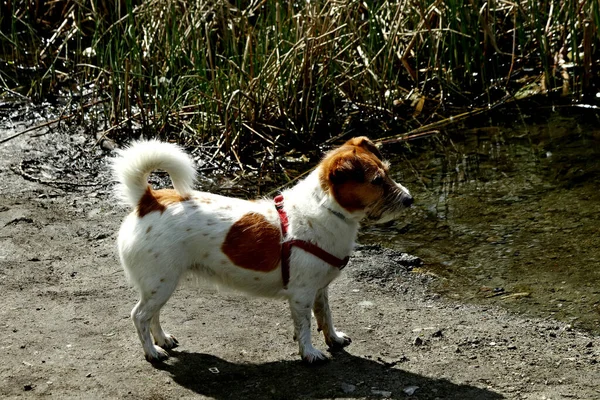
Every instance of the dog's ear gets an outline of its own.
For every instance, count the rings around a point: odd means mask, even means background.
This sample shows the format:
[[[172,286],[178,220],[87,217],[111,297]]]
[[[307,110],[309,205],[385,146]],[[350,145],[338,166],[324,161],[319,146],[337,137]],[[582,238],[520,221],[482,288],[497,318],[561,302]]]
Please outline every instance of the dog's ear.
[[[364,136],[356,137],[349,140],[344,144],[351,146],[360,147],[372,153],[376,156],[381,160],[382,156],[377,145],[368,138]]]
[[[348,157],[346,154],[344,157],[339,157],[331,164],[329,171],[329,179],[331,183],[336,184],[344,183],[350,181],[359,182],[363,182],[365,178],[365,171],[359,159],[356,155],[356,150],[354,150],[352,156]]]

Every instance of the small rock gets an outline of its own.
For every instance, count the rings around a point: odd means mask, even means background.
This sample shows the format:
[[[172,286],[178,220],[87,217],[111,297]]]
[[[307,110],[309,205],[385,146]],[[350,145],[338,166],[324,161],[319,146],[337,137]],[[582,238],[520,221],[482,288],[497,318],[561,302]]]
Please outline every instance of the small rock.
[[[98,234],[94,237],[92,238],[95,240],[101,240],[106,238],[110,236],[108,233],[104,232]]]
[[[93,376],[91,375],[93,374],[89,373],[87,375],[86,373],[86,378],[89,378]]]
[[[408,357],[404,355],[400,357],[397,361],[398,363],[402,363],[410,361]]]
[[[413,345],[418,346],[420,346],[424,344],[423,339],[419,338],[421,337],[416,337],[413,342]]]
[[[372,388],[371,391],[372,394],[381,396],[385,398],[387,398],[391,397],[392,393],[391,391],[380,390],[378,389]]]
[[[117,147],[116,143],[113,141],[109,139],[103,138],[105,139],[101,140],[100,145],[101,149],[107,151],[112,151],[116,149]]]
[[[593,342],[589,341],[591,342],[587,343],[585,347],[588,348],[594,347],[593,346]]]
[[[404,387],[403,391],[406,395],[411,396],[420,388],[417,386],[409,386],[405,388]]]
[[[341,388],[344,393],[348,394],[353,392],[356,390],[356,386],[345,382],[342,382],[341,384]]]
[[[516,350],[517,348],[517,346],[515,345],[510,345],[506,348],[509,350]]]
[[[439,330],[435,331],[432,335],[433,338],[439,338],[443,337],[443,333],[442,330]]]
[[[29,384],[25,384],[23,388],[25,392],[26,391],[31,391],[33,389],[33,385]]]

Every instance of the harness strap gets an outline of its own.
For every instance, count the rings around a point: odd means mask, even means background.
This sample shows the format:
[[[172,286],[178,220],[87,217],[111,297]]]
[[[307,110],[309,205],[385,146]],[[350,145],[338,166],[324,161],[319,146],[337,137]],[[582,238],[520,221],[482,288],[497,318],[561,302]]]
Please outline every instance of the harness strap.
[[[279,195],[274,198],[275,206],[278,212],[280,219],[283,240],[281,254],[282,252],[282,279],[285,287],[287,288],[290,276],[290,264],[291,248],[294,246],[314,255],[332,266],[341,270],[347,265],[350,257],[348,256],[343,259],[341,259],[324,250],[318,246],[310,242],[304,240],[296,239],[285,240],[288,230],[289,222],[287,214],[283,207],[284,195]]]

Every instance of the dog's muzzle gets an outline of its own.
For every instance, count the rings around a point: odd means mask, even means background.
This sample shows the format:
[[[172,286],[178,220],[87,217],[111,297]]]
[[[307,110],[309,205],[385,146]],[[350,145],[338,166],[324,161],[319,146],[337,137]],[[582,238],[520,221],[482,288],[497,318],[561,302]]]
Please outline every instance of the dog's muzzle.
[[[405,193],[402,193],[400,197],[400,200],[403,206],[409,208],[407,207],[411,207],[414,202],[414,198],[409,194]]]

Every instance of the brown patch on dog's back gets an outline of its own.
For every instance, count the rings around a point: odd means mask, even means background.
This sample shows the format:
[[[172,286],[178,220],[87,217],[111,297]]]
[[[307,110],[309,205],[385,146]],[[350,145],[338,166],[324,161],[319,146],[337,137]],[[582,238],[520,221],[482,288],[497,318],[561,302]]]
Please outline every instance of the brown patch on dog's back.
[[[281,249],[280,242],[280,231],[278,227],[268,222],[263,215],[256,213],[247,213],[232,225],[221,247],[222,252],[230,259],[233,264],[242,268],[263,272],[268,272],[277,268],[280,260]]]
[[[175,190],[171,189],[152,190],[149,186],[137,205],[137,215],[141,218],[150,213],[156,211],[163,213],[166,208],[170,205],[189,200],[189,197],[179,195]]]

